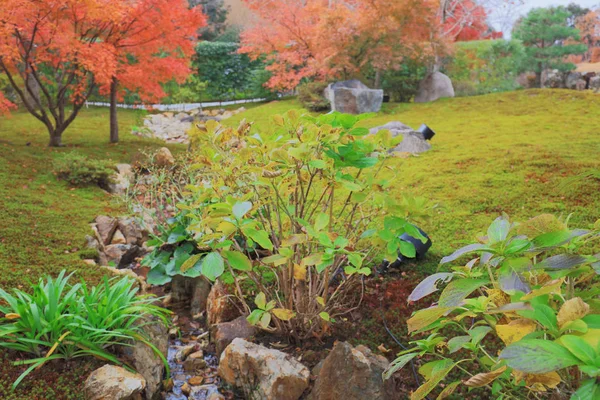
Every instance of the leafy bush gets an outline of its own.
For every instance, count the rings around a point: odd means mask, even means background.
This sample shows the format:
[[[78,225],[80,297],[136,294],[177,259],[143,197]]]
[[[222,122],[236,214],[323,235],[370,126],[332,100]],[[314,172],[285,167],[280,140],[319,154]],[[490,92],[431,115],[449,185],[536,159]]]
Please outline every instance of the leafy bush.
[[[129,345],[132,340],[142,340],[148,345],[162,358],[162,354],[144,338],[143,325],[139,323],[144,316],[158,316],[165,324],[168,311],[153,305],[154,298],[137,296],[138,289],[133,287],[133,282],[126,278],[116,281],[105,278],[100,286],[89,288],[84,282],[70,286],[69,277],[63,270],[57,278],[40,279],[38,283],[32,286],[32,295],[15,288],[12,295],[0,289],[0,347],[34,355],[33,359],[15,362],[16,365],[29,365],[26,371],[14,382],[13,387],[17,386],[30,372],[49,361],[60,359],[67,360],[80,357],[92,356],[118,364],[122,364],[115,356],[108,351],[108,347],[116,344]]]
[[[425,78],[427,70],[426,66],[422,63],[414,60],[408,60],[402,64],[398,70],[391,70],[387,71],[383,74],[382,85],[383,90],[390,95],[392,101],[399,102],[410,102],[414,97],[418,91],[419,83]]]
[[[174,252],[163,262],[155,263],[149,275],[169,276],[165,262],[170,264],[169,270],[184,274],[202,274],[213,281],[224,274],[233,279],[238,297],[250,315],[249,320],[267,330],[302,340],[326,334],[332,321],[346,313],[359,302],[361,277],[370,274],[376,258],[396,259],[399,252],[407,256],[415,256],[414,246],[398,238],[404,232],[425,240],[407,218],[414,209],[423,211],[422,204],[413,199],[389,197],[387,189],[393,182],[393,171],[383,171],[388,152],[399,140],[386,131],[368,136],[368,129],[353,126],[361,117],[332,113],[315,118],[301,117],[293,110],[284,117],[275,115],[273,122],[277,128],[273,134],[251,133],[251,125],[243,122],[237,130],[208,121],[205,130],[192,132],[197,170],[204,180],[201,184],[188,187],[194,200],[178,206],[190,221],[170,229],[173,241],[193,239],[199,252],[190,251],[179,259]],[[247,297],[253,298],[257,309],[248,303]]]
[[[311,111],[320,111],[329,110],[330,106],[329,100],[324,97],[324,90],[327,88],[328,84],[324,82],[310,82],[302,84],[298,88],[298,99],[305,108]]]
[[[456,44],[456,52],[445,62],[444,71],[451,79],[454,85],[457,96],[467,96],[514,90],[518,88],[517,77],[522,72],[524,67],[525,51],[520,41],[514,40],[509,41],[503,40],[486,40],[478,41],[460,42]]]
[[[413,347],[401,353],[384,375],[388,377],[415,357],[432,356],[436,359],[420,367],[426,381],[410,398],[414,400],[424,398],[455,369],[466,378],[462,383],[468,387],[485,387],[496,398],[539,397],[538,392],[554,391],[571,395],[571,399],[596,399],[600,393],[600,384],[596,381],[600,373],[600,304],[597,285],[600,269],[600,254],[586,255],[592,248],[591,243],[600,239],[600,224],[596,224],[595,230],[569,229],[566,223],[550,215],[541,215],[522,224],[511,224],[507,217],[500,217],[489,226],[486,236],[442,259],[441,264],[453,262],[473,253],[477,256],[465,264],[459,263],[448,272],[442,272],[429,276],[418,285],[409,297],[409,301],[417,301],[437,291],[437,285],[447,283],[434,306],[416,312],[408,321],[408,332],[430,334],[427,338],[413,342]],[[460,379],[446,385],[443,393],[449,396],[461,383]],[[442,336],[443,332],[450,333],[450,337]],[[530,391],[529,396],[524,396],[524,391]]]
[[[80,154],[74,152],[70,152],[63,155],[54,162],[54,171],[58,178],[67,181],[73,185],[80,186],[96,184],[103,187],[107,186],[111,180],[111,176],[115,171],[114,166],[111,161],[99,160],[90,159]]]

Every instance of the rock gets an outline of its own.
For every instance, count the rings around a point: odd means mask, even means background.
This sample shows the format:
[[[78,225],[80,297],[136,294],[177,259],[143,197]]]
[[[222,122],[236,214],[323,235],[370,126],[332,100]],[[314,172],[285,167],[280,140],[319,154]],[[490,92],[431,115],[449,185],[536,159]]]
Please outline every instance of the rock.
[[[197,386],[193,386],[189,398],[192,399],[202,399],[211,400],[209,399],[217,400],[222,398],[222,396],[219,392],[217,386],[213,384],[206,384],[208,385]]]
[[[193,386],[198,386],[202,385],[203,381],[204,381],[204,377],[200,376],[194,376],[188,380],[188,383]]]
[[[377,400],[390,399],[394,398],[394,383],[392,379],[384,381],[381,375],[390,363],[382,356],[376,356],[368,348],[361,346],[354,348],[346,342],[337,342],[332,350],[324,361],[318,372],[319,373],[312,390],[307,399],[312,400],[335,400],[339,399],[350,400],[360,400],[364,399]]]
[[[418,154],[430,150],[431,146],[428,141],[425,140],[420,132],[415,131],[410,127],[398,121],[393,121],[381,126],[370,129],[370,134],[375,134],[379,131],[385,129],[389,130],[393,137],[401,135],[403,136],[403,140],[394,148],[390,150],[390,152]]]
[[[173,277],[171,288],[171,293],[173,301],[181,304],[190,305],[192,315],[196,315],[205,311],[207,306],[207,302],[211,289],[211,285],[209,281],[203,277],[192,278],[179,275]]]
[[[350,80],[346,81],[342,81],[330,84],[324,91],[324,95],[330,102],[332,110],[344,113],[355,114],[359,114],[379,111],[383,100],[383,90],[379,89],[371,89],[358,80]]]
[[[217,392],[209,394],[206,400],[225,400],[225,397],[221,394]]]
[[[84,259],[83,262],[87,265],[92,266],[96,266],[97,264],[97,262],[95,260],[91,259]]]
[[[201,350],[191,353],[188,357],[190,359],[203,359],[204,357],[204,352]]]
[[[256,328],[249,324],[245,316],[241,316],[230,322],[220,323],[212,326],[210,331],[211,333],[211,341],[215,344],[216,350],[216,356],[219,357],[228,345],[236,338],[248,339],[256,334]]]
[[[160,167],[169,167],[175,164],[175,160],[172,154],[168,148],[164,147],[163,147],[158,150],[154,157],[154,164]]]
[[[184,361],[183,366],[184,370],[187,372],[194,373],[202,369],[206,368],[207,364],[205,360],[203,359],[195,359],[189,358]]]
[[[107,364],[91,373],[85,382],[84,386],[85,398],[88,400],[131,400],[141,398],[141,394],[146,387],[146,381],[142,375],[130,372],[120,367]]]
[[[181,388],[182,393],[186,395],[187,396],[189,396],[191,392],[191,387],[188,383],[184,383]]]
[[[145,399],[150,400],[156,399],[160,392],[165,371],[165,367],[160,357],[154,351],[151,347],[137,340],[132,346],[121,346],[119,350],[126,358],[130,360],[131,365],[143,376],[147,384],[145,391]],[[142,330],[147,340],[166,357],[169,343],[168,334],[168,328],[157,318],[145,317],[136,322],[143,326]]]
[[[187,345],[189,346],[184,346],[180,348],[177,352],[175,356],[175,361],[179,363],[180,363],[186,360],[188,356],[189,355],[194,351],[195,347],[195,345]]]
[[[116,218],[105,216],[98,216],[95,220],[97,230],[103,245],[107,245],[110,244],[114,233],[118,226],[118,222]]]
[[[207,322],[209,327],[216,324],[231,321],[240,315],[240,313],[234,302],[233,297],[228,291],[225,285],[219,280],[212,286],[212,287],[207,298],[207,305],[206,309],[207,313]]]
[[[589,88],[592,90],[596,90],[594,91],[600,90],[600,76],[593,76],[595,77],[591,77],[589,81]]]
[[[134,244],[140,246],[146,241],[149,235],[149,232],[141,226],[141,224],[137,222],[135,218],[129,217],[119,217],[118,220],[118,228],[122,233],[126,239],[126,243],[130,244]]]
[[[441,98],[455,97],[453,85],[449,77],[440,72],[434,72],[429,74],[420,82],[418,90],[414,100],[415,103],[423,103],[435,101]]]
[[[125,237],[122,232],[118,229],[115,232],[111,241],[111,244],[126,244],[127,242],[126,238]]]
[[[298,400],[308,386],[310,373],[308,369],[291,356],[280,351],[271,349],[237,338],[227,347],[221,356],[218,371],[223,380],[243,390],[247,398],[258,398],[266,400]],[[337,399],[344,399],[340,395]],[[363,400],[370,397],[362,397]]]
[[[129,267],[134,261],[144,253],[139,246],[126,244],[111,244],[106,246],[104,252],[106,256],[108,261],[116,264],[117,268],[121,269]]]
[[[542,88],[565,88],[565,82],[566,78],[565,73],[555,69],[556,70],[547,70],[542,72],[541,80],[541,84]]]
[[[565,85],[567,89],[576,90],[584,90],[586,85],[586,84],[585,80],[583,80],[583,76],[580,72],[572,71],[574,72],[570,72],[566,75],[565,84]],[[583,89],[579,88],[581,87],[581,82],[579,81],[583,81],[583,85]]]
[[[106,190],[110,193],[118,195],[125,195],[134,180],[135,176],[131,165],[127,164],[117,164],[116,166],[117,172],[111,176],[110,181],[104,188]]]

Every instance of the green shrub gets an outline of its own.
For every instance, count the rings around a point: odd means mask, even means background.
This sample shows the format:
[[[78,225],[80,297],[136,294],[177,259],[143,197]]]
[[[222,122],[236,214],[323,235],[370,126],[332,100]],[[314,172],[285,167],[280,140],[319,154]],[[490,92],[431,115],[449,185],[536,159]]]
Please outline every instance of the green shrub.
[[[324,90],[327,88],[328,84],[324,82],[311,82],[302,84],[298,88],[298,99],[305,108],[311,111],[320,111],[329,110],[330,106],[330,102],[324,97]]]
[[[54,172],[58,178],[67,181],[71,184],[76,186],[97,185],[104,187],[108,185],[111,181],[111,177],[115,170],[114,165],[111,161],[90,159],[80,154],[74,152],[70,152],[63,155],[54,162]]]
[[[15,362],[15,365],[28,365],[27,370],[14,382],[13,387],[17,386],[30,372],[51,360],[67,360],[80,357],[92,356],[118,364],[123,364],[107,349],[113,345],[118,344],[129,345],[133,339],[141,340],[149,346],[162,358],[162,354],[153,345],[146,341],[140,321],[146,316],[158,317],[166,324],[167,311],[152,304],[155,299],[147,296],[137,296],[138,289],[133,286],[134,282],[126,278],[119,280],[109,280],[106,276],[100,286],[89,288],[84,282],[72,285],[68,282],[70,277],[63,270],[57,278],[40,279],[38,283],[32,286],[32,295],[15,288],[12,295],[0,288],[0,347],[30,354],[36,358]]]
[[[454,85],[457,96],[467,96],[514,90],[518,88],[517,77],[524,69],[525,51],[520,41],[514,40],[502,40],[492,40],[461,42],[457,43],[455,53],[445,61],[443,70],[451,79]]]
[[[399,102],[410,102],[416,94],[421,80],[425,78],[427,70],[423,63],[411,60],[408,60],[402,64],[398,70],[392,70],[384,72],[381,86],[385,93],[389,94],[392,101]]]
[[[156,263],[150,274],[169,275],[169,270],[204,276],[213,281],[226,273],[233,278],[238,298],[250,314],[249,321],[268,331],[291,336],[297,342],[327,334],[331,324],[360,302],[360,288],[363,276],[371,274],[373,268],[381,258],[396,259],[399,252],[412,258],[415,254],[415,246],[398,238],[405,232],[425,240],[408,218],[427,213],[421,203],[407,197],[390,196],[388,188],[393,184],[395,170],[379,174],[390,155],[387,150],[395,146],[401,138],[392,138],[389,131],[383,130],[376,135],[369,135],[368,129],[354,126],[362,117],[333,112],[315,118],[299,115],[293,109],[284,116],[273,116],[273,133],[253,132],[251,124],[243,122],[237,130],[209,120],[204,130],[191,131],[197,170],[203,178],[202,183],[189,187],[193,200],[178,207],[194,215],[187,228],[179,227],[172,233],[174,241],[192,239],[200,253],[187,252],[180,263],[171,259],[168,271],[165,262]]]
[[[540,398],[539,392],[555,392],[546,397],[569,395],[571,399],[596,399],[600,393],[600,385],[597,380],[600,375],[600,304],[597,285],[600,268],[600,254],[590,255],[591,243],[600,239],[600,223],[591,230],[569,228],[566,222],[549,215],[541,215],[522,224],[510,223],[507,217],[500,217],[489,226],[486,236],[442,259],[441,264],[453,263],[469,255],[476,256],[467,262],[459,262],[448,272],[440,272],[426,278],[414,290],[407,300],[417,301],[437,291],[437,285],[447,284],[433,306],[418,311],[407,321],[409,333],[429,334],[427,338],[411,342],[413,346],[400,354],[383,376],[388,377],[416,357],[423,357],[430,361],[420,367],[427,381],[410,396],[415,400],[423,399],[449,375],[458,380],[446,383],[443,393],[447,396],[460,385],[487,388],[490,398]]]

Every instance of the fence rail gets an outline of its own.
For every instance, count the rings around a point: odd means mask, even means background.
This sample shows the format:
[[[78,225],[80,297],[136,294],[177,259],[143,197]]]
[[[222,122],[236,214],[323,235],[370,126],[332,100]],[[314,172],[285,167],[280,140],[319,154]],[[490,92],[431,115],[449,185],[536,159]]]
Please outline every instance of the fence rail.
[[[239,104],[253,103],[265,101],[267,98],[259,98],[255,99],[249,99],[215,102],[186,103],[174,104],[154,104],[150,105],[136,104],[125,104],[121,103],[117,104],[117,108],[134,109],[142,109],[151,108],[160,111],[178,111],[182,112],[207,107],[215,107]],[[86,107],[92,106],[105,107],[109,107],[111,103],[105,102],[85,102]]]

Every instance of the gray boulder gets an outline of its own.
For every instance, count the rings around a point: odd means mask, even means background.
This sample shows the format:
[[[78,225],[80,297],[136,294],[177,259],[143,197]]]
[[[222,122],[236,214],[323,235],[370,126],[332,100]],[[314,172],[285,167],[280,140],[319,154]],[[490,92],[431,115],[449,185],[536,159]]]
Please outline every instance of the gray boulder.
[[[330,84],[324,91],[324,95],[330,102],[332,111],[337,111],[342,113],[355,114],[359,114],[379,111],[383,101],[383,90],[379,89],[371,89],[358,80],[349,80]]]
[[[565,85],[567,89],[576,90],[585,90],[587,83],[580,72],[578,72],[574,71],[569,73],[568,74],[565,81]]]
[[[317,371],[318,375],[313,388],[307,399],[312,400],[361,400],[365,399],[374,400],[383,400],[401,398],[401,396],[394,393],[394,383],[392,379],[384,381],[382,375],[390,363],[383,357],[373,354],[368,348],[361,346],[354,348],[346,342],[338,342],[331,351]]]
[[[547,70],[542,72],[541,82],[542,88],[566,88],[565,84],[566,78],[565,73],[555,69],[553,70]]]
[[[132,168],[131,164],[117,164],[116,167],[117,172],[111,176],[110,181],[105,188],[109,193],[119,195],[125,195],[134,180],[135,175]]]
[[[88,400],[130,400],[141,399],[141,394],[147,385],[143,375],[132,373],[120,367],[107,364],[91,373],[86,381],[84,385],[85,398]]]
[[[370,134],[374,134],[384,129],[389,130],[393,137],[403,136],[403,140],[394,148],[390,150],[390,152],[403,153],[407,153],[418,154],[430,150],[431,146],[428,141],[426,141],[421,133],[414,130],[410,127],[398,121],[393,121],[381,126],[370,129]]]
[[[600,75],[598,76],[594,76],[590,78],[589,83],[589,88],[592,90],[596,91],[600,90]]]
[[[420,82],[418,91],[414,99],[415,103],[422,103],[431,102],[442,98],[455,97],[454,89],[450,78],[441,72],[432,72]]]

